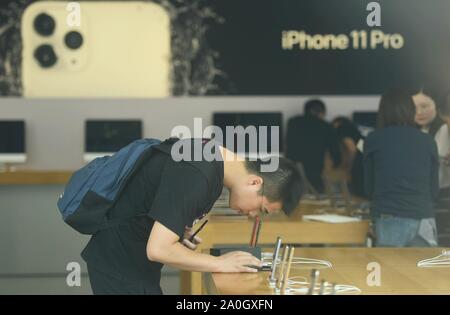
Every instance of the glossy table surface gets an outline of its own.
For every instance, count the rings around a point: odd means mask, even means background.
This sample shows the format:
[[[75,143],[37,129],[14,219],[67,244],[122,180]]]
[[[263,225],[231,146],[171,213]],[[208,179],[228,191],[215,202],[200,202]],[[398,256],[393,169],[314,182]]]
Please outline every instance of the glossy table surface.
[[[278,236],[282,238],[283,243],[302,244],[331,244],[335,246],[341,246],[354,245],[365,246],[366,241],[370,228],[370,223],[367,219],[356,222],[334,224],[330,223],[307,221],[303,221],[303,214],[335,213],[347,215],[344,211],[333,209],[328,206],[320,203],[316,204],[309,202],[302,202],[292,216],[288,217],[283,214],[272,215],[265,217],[259,235],[259,245],[269,245],[274,244]],[[204,228],[199,234],[203,241],[198,248],[198,250],[208,249],[218,245],[248,245],[250,241],[253,225],[253,221],[249,219],[232,219],[221,216],[218,217],[211,215],[208,222]],[[183,294],[202,294],[203,288],[203,284],[201,278],[201,273],[195,272],[181,271],[181,289]],[[194,230],[198,228],[202,222],[199,222],[194,228]]]
[[[333,264],[332,268],[324,269],[319,269],[319,283],[322,279],[328,282],[356,286],[361,290],[361,294],[384,294],[388,295],[399,294],[450,294],[450,266],[444,267],[423,268],[417,267],[417,261],[437,256],[443,251],[439,248],[426,248],[422,249],[416,248],[296,248],[294,257],[303,257],[327,260]],[[277,293],[268,285],[269,272],[259,272],[252,274],[248,273],[234,274],[213,274],[207,273],[203,274],[205,293],[210,294],[222,294],[237,295],[246,294],[271,295]],[[301,267],[293,263],[289,278],[303,276],[309,281],[312,265]],[[295,294],[289,291],[285,294]],[[380,286],[376,286],[379,279]]]
[[[21,170],[19,171],[14,171],[0,172],[0,185],[63,185],[67,183],[74,171],[48,171],[26,170]]]

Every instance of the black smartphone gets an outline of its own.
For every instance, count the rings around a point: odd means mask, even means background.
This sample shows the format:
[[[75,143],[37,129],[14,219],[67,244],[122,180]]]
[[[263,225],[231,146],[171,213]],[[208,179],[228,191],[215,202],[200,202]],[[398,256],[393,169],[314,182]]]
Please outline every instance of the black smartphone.
[[[192,242],[197,234],[201,231],[208,222],[208,220],[205,220],[202,224],[194,233],[189,239],[190,242]]]
[[[259,271],[270,271],[271,269],[271,267],[267,265],[264,265],[260,267],[261,266],[249,265],[245,265],[245,266],[253,269],[257,269]]]

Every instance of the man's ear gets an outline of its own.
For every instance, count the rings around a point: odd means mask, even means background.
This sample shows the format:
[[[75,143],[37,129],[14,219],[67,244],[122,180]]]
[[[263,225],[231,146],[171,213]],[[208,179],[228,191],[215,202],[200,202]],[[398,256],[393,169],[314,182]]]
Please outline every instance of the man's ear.
[[[248,178],[247,183],[249,185],[255,185],[259,187],[260,186],[263,184],[263,178],[259,176],[252,174],[250,174]]]

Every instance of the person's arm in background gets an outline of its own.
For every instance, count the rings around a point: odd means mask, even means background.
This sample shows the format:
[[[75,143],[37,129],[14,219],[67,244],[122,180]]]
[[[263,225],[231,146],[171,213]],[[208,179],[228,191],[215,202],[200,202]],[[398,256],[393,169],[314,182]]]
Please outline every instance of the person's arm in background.
[[[352,138],[351,137],[347,137],[343,139],[343,143],[346,149],[350,155],[351,158],[353,159],[356,154],[357,150],[357,148],[356,144]]]
[[[256,269],[247,267],[244,265],[252,265],[261,266],[261,262],[249,253],[241,252],[233,252],[217,257],[206,254],[196,252],[189,249],[180,243],[178,235],[158,222],[155,222],[150,234],[146,249],[148,259],[180,269],[185,270],[203,272],[256,272]]]
[[[371,141],[369,137],[364,143],[363,155],[364,175],[364,190],[366,195],[371,199],[373,194],[374,188],[374,164],[373,155],[371,151],[370,146]]]
[[[356,145],[353,140],[353,139],[349,137],[346,137],[342,139],[342,152],[341,157],[342,155],[341,164],[342,168],[348,173],[350,173],[352,168],[354,159],[357,151]]]
[[[450,166],[450,150],[449,150],[444,158],[444,162],[446,166]]]
[[[330,125],[328,129],[327,144],[327,150],[333,162],[333,167],[336,168],[341,165],[342,159],[340,145],[338,136],[336,130]]]
[[[436,134],[435,133],[434,139],[437,145],[438,155],[440,159],[440,163],[447,166],[450,164],[450,124],[443,124],[439,129]]]

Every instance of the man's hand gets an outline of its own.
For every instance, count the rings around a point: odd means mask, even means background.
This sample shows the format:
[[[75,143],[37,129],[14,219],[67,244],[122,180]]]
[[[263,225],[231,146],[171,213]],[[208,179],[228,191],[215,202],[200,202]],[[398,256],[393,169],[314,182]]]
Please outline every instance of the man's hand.
[[[200,237],[196,236],[194,238],[191,242],[190,239],[194,233],[191,228],[186,227],[183,240],[182,241],[183,245],[192,250],[196,250],[197,246],[202,242],[202,239]]]
[[[261,267],[262,265],[261,261],[249,253],[240,251],[233,251],[235,252],[230,252],[219,257],[219,259],[216,272],[230,273],[251,272],[256,272],[259,270],[247,266],[252,266],[250,265]]]
[[[179,236],[175,233],[157,221],[156,221],[153,226],[149,236],[146,249],[147,256],[149,260],[169,265],[175,268],[192,271],[205,272],[228,272],[232,273],[241,272],[256,272],[256,269],[244,265],[252,265],[261,266],[261,262],[249,253],[243,252],[231,252],[225,255],[218,257],[213,256],[203,253],[196,252],[189,249],[179,242]]]

